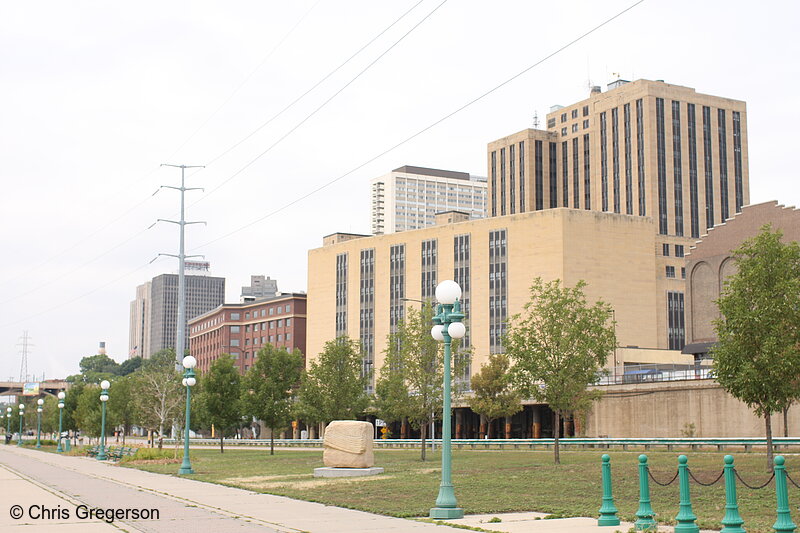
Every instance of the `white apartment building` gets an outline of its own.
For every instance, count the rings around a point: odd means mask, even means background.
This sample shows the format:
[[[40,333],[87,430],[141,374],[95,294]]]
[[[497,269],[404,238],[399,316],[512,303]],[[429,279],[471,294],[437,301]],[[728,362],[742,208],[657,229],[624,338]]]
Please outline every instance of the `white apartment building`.
[[[466,213],[473,220],[487,217],[487,177],[472,176],[467,173],[410,166],[406,165],[378,178],[371,180],[371,230],[373,234],[387,234],[433,226],[435,222],[435,213],[454,210]]]

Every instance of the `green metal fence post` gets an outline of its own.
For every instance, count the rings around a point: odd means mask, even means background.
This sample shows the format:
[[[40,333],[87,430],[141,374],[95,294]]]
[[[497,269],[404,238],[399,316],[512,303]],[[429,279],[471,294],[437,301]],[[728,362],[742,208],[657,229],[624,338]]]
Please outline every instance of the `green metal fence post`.
[[[598,526],[614,526],[620,524],[620,520],[617,515],[618,511],[614,504],[612,492],[612,484],[610,458],[609,454],[602,454],[602,485],[603,489],[602,504],[599,510],[600,516],[598,520]]]
[[[785,461],[784,457],[779,455],[774,458],[774,466],[777,506],[777,519],[772,528],[778,533],[793,533],[796,529],[796,525],[791,519],[786,478]]]
[[[639,481],[640,491],[639,508],[636,513],[637,519],[634,525],[636,531],[645,530],[657,530],[657,523],[654,518],[654,512],[651,506],[650,493],[649,488],[647,456],[643,454],[639,456]]]
[[[725,463],[724,470],[725,488],[726,496],[725,515],[721,522],[724,527],[720,533],[745,533],[745,529],[741,527],[744,522],[739,513],[737,501],[736,487],[734,467],[734,459],[732,455],[727,455],[723,458]]]
[[[684,455],[678,456],[678,472],[680,496],[679,511],[675,519],[677,523],[674,529],[675,533],[699,533],[699,528],[696,523],[696,517],[693,512],[691,502],[688,469],[688,458]]]

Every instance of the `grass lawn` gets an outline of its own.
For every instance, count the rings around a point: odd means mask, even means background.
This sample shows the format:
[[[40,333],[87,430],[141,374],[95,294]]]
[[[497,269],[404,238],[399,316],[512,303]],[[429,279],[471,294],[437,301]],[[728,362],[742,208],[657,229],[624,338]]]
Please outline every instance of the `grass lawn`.
[[[400,517],[426,516],[435,502],[440,480],[440,454],[431,454],[426,462],[419,461],[419,450],[375,450],[376,464],[385,468],[385,475],[363,478],[317,479],[312,476],[313,468],[322,466],[322,450],[308,451],[277,450],[273,457],[263,450],[229,449],[223,454],[211,449],[192,450],[193,478],[283,496]],[[601,503],[600,451],[562,451],[562,466],[552,465],[552,451],[481,451],[453,450],[453,479],[459,503],[467,514],[524,511],[548,512],[560,516],[596,516]],[[637,452],[611,451],[614,498],[622,519],[634,522],[638,503]],[[761,490],[750,490],[737,483],[740,512],[750,533],[770,532],[776,516],[774,482]],[[701,528],[720,529],[725,505],[724,483],[720,482],[711,488],[691,484],[693,507]],[[679,495],[677,481],[666,489],[651,482],[652,504],[660,524],[673,524],[678,510]],[[689,458],[689,465],[696,477],[705,482],[713,481],[722,470],[724,453],[685,452]],[[763,453],[734,453],[738,472],[752,486],[768,480]],[[678,452],[650,452],[651,473],[661,482],[669,481],[676,471]],[[125,465],[153,472],[176,475],[177,464],[143,464],[129,463]],[[787,456],[787,470],[800,482],[800,457]],[[796,511],[800,491],[790,485],[790,501]]]

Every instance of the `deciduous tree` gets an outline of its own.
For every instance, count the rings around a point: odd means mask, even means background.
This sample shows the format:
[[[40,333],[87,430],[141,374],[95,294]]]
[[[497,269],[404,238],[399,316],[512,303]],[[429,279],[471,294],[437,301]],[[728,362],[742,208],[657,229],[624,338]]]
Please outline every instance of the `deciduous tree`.
[[[523,312],[512,317],[503,340],[505,351],[513,362],[512,378],[519,391],[528,397],[547,403],[555,413],[554,430],[554,459],[556,464],[560,463],[559,451],[560,421],[563,413],[586,408],[597,395],[588,392],[586,388],[597,380],[599,370],[605,365],[608,356],[617,345],[610,305],[600,301],[589,305],[584,292],[586,282],[580,281],[572,288],[564,286],[557,280],[545,283],[541,278],[536,278],[530,289],[530,300],[525,304]]]
[[[434,340],[430,334],[434,312],[433,307],[427,303],[418,311],[410,307],[398,325],[397,332],[388,336],[385,359],[376,388],[377,393],[376,404],[379,413],[390,418],[407,417],[411,426],[419,429],[422,441],[421,460],[426,460],[426,441],[428,424],[441,417],[443,405],[443,384],[444,380],[443,343]],[[452,353],[460,355],[452,358],[453,366],[451,378],[462,374],[470,359],[470,353],[459,349],[459,341],[453,340]],[[458,381],[453,380],[451,391],[454,400],[461,392]]]
[[[242,398],[242,404],[246,413],[263,422],[270,430],[270,455],[274,455],[274,436],[277,430],[284,428],[291,422],[292,412],[292,399],[295,395],[299,386],[304,363],[302,354],[298,349],[290,353],[284,348],[278,348],[267,344],[258,353],[256,361],[246,374]]]
[[[511,416],[522,410],[522,395],[514,388],[509,370],[511,362],[506,354],[491,354],[487,363],[482,366],[480,371],[471,379],[471,387],[474,394],[469,403],[472,410],[485,418],[490,432],[492,423],[495,419]]]
[[[242,392],[241,377],[235,366],[232,356],[224,354],[211,364],[209,370],[200,381],[200,391],[197,397],[197,418],[202,421],[204,426],[213,426],[220,439],[220,452],[224,454],[224,437],[237,427],[242,418],[242,405],[240,400]]]
[[[354,419],[364,413],[370,402],[365,390],[368,377],[363,372],[363,357],[359,343],[346,337],[341,337],[335,340],[327,342],[316,360],[311,362],[306,373],[302,378],[298,399],[297,412],[305,421],[327,423],[334,420]]]
[[[712,351],[715,378],[726,391],[752,408],[757,416],[764,418],[768,452],[767,456],[768,468],[772,471],[773,461],[771,415],[787,407],[798,398],[798,376],[800,372],[800,247],[797,242],[783,243],[781,231],[773,232],[768,224],[757,236],[744,242],[732,255],[738,271],[726,281],[722,296],[717,302],[722,317],[714,323],[719,341]]]
[[[164,429],[182,416],[181,408],[185,400],[184,393],[184,388],[181,383],[181,374],[175,369],[175,354],[173,349],[165,349],[151,356],[134,375],[134,382],[133,393],[138,415],[139,423],[143,426],[150,429],[158,429],[158,448],[162,448]]]

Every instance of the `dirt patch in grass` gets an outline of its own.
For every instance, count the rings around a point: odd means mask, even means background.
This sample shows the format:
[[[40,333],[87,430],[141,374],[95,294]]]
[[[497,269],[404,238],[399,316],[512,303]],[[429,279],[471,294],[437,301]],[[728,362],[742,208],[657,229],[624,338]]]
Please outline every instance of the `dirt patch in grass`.
[[[219,481],[222,483],[251,489],[268,490],[280,489],[307,490],[316,488],[364,483],[372,481],[387,480],[394,478],[394,475],[383,475],[351,478],[305,479],[311,476],[310,474],[299,479],[296,479],[301,476],[264,476],[244,478],[229,478]],[[284,481],[274,481],[282,478]]]
[[[177,464],[182,462],[182,459],[164,458],[159,459],[149,459],[131,460],[126,462],[126,464],[131,465],[158,465]]]

